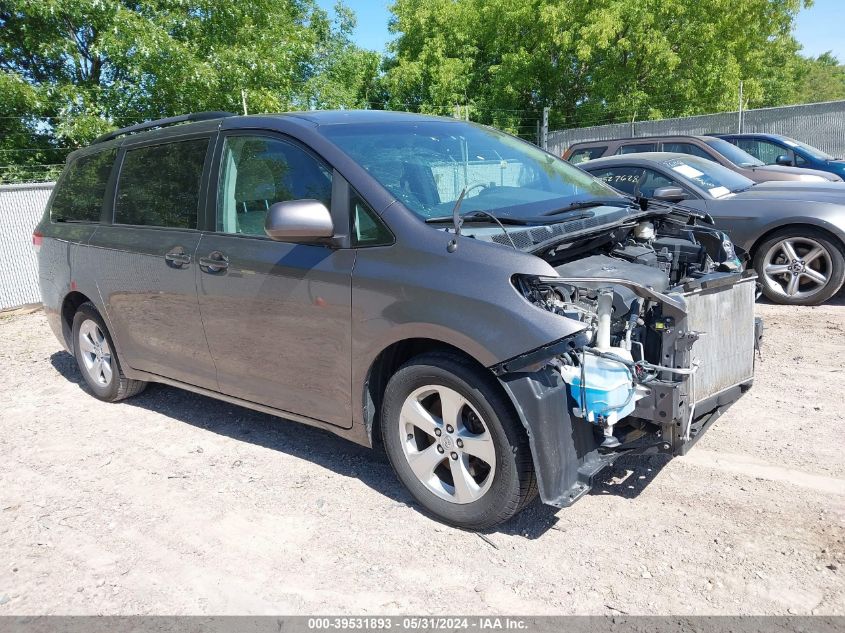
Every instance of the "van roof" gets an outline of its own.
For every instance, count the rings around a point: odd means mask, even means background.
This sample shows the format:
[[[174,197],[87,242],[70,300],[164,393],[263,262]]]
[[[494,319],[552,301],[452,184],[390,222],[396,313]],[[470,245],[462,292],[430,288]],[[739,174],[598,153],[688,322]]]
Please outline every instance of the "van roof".
[[[242,126],[244,121],[251,121],[281,119],[294,120],[317,127],[351,124],[378,123],[376,124],[416,121],[432,121],[457,122],[455,118],[386,110],[321,110],[317,111],[297,111],[278,113],[247,115],[237,115],[225,112],[199,112],[141,123],[116,130],[103,135],[85,147],[76,150],[68,155],[68,162],[84,154],[92,153],[120,145],[129,139],[133,142],[186,134],[211,131],[220,128],[225,122],[234,128]]]

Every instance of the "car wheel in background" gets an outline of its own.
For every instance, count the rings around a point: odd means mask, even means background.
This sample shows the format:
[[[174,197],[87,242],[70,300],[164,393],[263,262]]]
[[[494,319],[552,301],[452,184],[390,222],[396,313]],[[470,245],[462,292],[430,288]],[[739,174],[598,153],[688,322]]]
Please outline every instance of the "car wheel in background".
[[[845,280],[845,257],[840,246],[826,232],[810,227],[783,228],[765,240],[756,250],[754,265],[760,280],[764,295],[775,303],[797,305],[819,305],[838,292]]]
[[[419,355],[407,363],[389,380],[384,400],[381,425],[383,442],[390,461],[399,478],[418,502],[445,522],[467,529],[483,529],[505,521],[514,515],[536,496],[536,480],[527,436],[510,402],[487,371],[456,355],[441,353]]]
[[[80,305],[74,317],[72,332],[74,355],[82,375],[92,392],[98,399],[110,402],[114,402],[139,394],[146,386],[146,382],[126,378],[123,373],[111,338],[102,318],[92,303],[87,302]]]

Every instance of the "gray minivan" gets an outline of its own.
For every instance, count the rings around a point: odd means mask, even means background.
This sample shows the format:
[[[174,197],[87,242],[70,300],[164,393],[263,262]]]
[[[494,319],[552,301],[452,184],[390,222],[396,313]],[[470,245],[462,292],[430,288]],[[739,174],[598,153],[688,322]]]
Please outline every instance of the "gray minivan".
[[[445,521],[466,528],[482,529],[508,519],[538,495],[548,505],[568,506],[588,491],[596,474],[623,454],[683,454],[751,384],[759,324],[754,318],[755,280],[726,236],[703,215],[656,202],[646,209],[596,179],[528,143],[486,127],[449,119],[390,112],[344,111],[247,116],[203,112],[120,129],[71,154],[33,239],[37,247],[42,298],[51,329],[75,358],[92,394],[111,402],[137,394],[152,380],[322,428],[368,446],[380,439],[399,478],[423,507]]]

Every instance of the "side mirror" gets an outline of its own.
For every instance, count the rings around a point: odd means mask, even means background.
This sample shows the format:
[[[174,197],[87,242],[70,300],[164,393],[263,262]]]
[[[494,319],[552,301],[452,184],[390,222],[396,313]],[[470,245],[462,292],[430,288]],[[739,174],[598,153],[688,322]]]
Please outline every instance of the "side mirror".
[[[671,186],[663,187],[655,189],[651,198],[656,200],[668,202],[678,202],[687,198],[687,194],[681,187]]]
[[[778,155],[775,162],[777,165],[788,166],[792,166],[792,162],[788,155]]]
[[[303,199],[279,202],[270,206],[265,219],[265,232],[272,240],[287,242],[299,242],[306,243],[331,238],[334,234],[334,228],[330,212],[322,202],[312,199]]]

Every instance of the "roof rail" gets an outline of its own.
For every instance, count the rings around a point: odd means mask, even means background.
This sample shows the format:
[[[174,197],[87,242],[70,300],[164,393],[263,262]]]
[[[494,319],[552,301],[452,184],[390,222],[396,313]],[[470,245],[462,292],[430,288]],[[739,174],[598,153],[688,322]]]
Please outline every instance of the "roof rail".
[[[93,140],[93,144],[101,143],[122,136],[152,129],[164,127],[180,123],[202,121],[235,116],[233,113],[222,111],[206,111],[165,118],[137,124],[119,129],[102,135]]]

